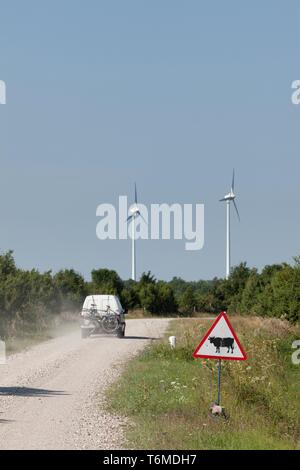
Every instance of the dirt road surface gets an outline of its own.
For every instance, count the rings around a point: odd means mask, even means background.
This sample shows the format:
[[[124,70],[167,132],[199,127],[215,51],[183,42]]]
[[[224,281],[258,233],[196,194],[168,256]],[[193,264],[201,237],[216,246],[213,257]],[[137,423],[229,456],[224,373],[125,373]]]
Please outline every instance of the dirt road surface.
[[[124,418],[108,414],[104,409],[104,391],[117,377],[126,362],[152,340],[161,336],[167,327],[168,321],[163,319],[127,320],[126,338],[122,339],[104,336],[98,336],[84,340],[80,339],[80,331],[76,331],[40,344],[28,350],[9,357],[6,365],[0,365],[0,449],[118,449],[124,446],[123,430],[126,425]]]

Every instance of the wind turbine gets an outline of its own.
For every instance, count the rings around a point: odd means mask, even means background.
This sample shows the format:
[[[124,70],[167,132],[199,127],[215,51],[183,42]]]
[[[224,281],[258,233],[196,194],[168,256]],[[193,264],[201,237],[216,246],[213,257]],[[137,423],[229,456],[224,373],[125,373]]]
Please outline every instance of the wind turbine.
[[[238,209],[235,201],[236,197],[234,190],[235,184],[235,171],[233,170],[232,184],[231,187],[230,193],[223,197],[225,198],[220,199],[220,202],[226,202],[227,210],[227,226],[226,233],[227,231],[226,250],[226,279],[228,279],[230,275],[231,267],[231,238],[230,215],[230,209],[231,201],[233,204],[239,221],[240,221],[240,217]]]
[[[137,197],[137,191],[136,182],[135,185],[135,197],[134,204],[130,209],[131,215],[127,218],[127,222],[131,221],[132,239],[132,270],[131,279],[135,281],[136,279],[136,260],[135,241],[135,230],[136,222],[135,224],[136,219],[140,216],[145,222],[145,220],[140,211],[138,206]]]

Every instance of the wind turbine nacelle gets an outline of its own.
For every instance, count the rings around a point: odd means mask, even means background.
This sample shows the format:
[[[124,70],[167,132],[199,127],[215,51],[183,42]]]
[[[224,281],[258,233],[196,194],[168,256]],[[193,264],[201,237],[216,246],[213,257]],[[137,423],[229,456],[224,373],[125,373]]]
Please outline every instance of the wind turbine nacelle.
[[[130,208],[130,212],[133,214],[137,214],[139,211],[138,207],[136,206],[134,206]]]
[[[230,192],[230,193],[225,196],[224,195],[224,200],[227,201],[234,200],[236,196],[235,195],[233,192]]]

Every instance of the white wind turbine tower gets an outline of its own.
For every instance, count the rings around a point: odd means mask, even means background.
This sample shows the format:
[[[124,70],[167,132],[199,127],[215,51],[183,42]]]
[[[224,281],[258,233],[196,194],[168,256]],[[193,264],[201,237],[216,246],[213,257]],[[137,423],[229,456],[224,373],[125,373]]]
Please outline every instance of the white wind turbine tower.
[[[137,191],[136,182],[135,184],[135,197],[134,204],[130,209],[131,215],[127,218],[127,222],[131,222],[132,226],[131,224],[132,236],[131,234],[132,242],[132,270],[131,279],[135,281],[136,281],[136,261],[135,240],[135,235],[136,218],[140,216],[146,222],[139,209],[137,199]]]
[[[225,196],[219,201],[224,202],[226,202],[227,216],[227,229],[226,252],[226,279],[228,279],[230,275],[231,267],[231,239],[230,214],[230,210],[231,202],[232,202],[235,208],[238,218],[239,222],[240,221],[240,217],[238,209],[236,203],[235,198],[236,200],[236,196],[234,192],[235,180],[235,171],[233,170],[232,184],[231,187],[230,193]]]

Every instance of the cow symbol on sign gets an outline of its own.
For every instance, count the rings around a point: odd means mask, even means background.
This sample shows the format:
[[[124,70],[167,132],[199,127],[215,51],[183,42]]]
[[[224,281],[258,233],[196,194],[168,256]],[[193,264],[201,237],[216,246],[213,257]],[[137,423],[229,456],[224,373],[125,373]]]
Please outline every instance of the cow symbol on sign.
[[[231,360],[246,360],[246,354],[241,345],[238,338],[231,325],[227,316],[226,312],[221,312],[211,327],[204,336],[195,351],[192,357],[200,358]]]
[[[232,355],[234,351],[234,338],[227,338],[213,337],[209,337],[209,339],[210,343],[214,345],[216,348],[216,353],[220,354],[220,348],[223,347],[227,347],[227,353],[229,353],[231,349],[231,351]]]

